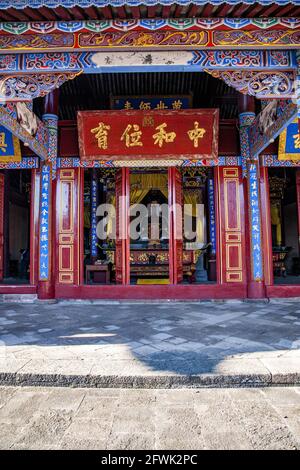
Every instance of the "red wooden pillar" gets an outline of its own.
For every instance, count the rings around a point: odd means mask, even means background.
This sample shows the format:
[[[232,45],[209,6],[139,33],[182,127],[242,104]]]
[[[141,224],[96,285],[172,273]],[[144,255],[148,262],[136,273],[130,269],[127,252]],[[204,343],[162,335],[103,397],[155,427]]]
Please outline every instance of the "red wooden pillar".
[[[45,162],[41,169],[40,205],[39,218],[39,248],[38,252],[39,264],[38,289],[38,298],[44,300],[52,299],[55,297],[54,286],[54,269],[55,271],[54,246],[53,207],[55,199],[55,185],[52,180],[51,171],[51,166]]]
[[[255,120],[255,102],[254,98],[246,95],[240,95],[239,104],[240,138],[242,165],[246,178],[244,189],[245,189],[245,198],[247,210],[246,219],[247,232],[246,236],[247,244],[249,248],[247,255],[247,271],[248,275],[247,292],[249,298],[265,298],[265,289],[263,263],[263,252],[261,228],[262,224],[260,192],[260,168],[258,159],[252,159],[250,146],[248,129]]]
[[[115,255],[116,283],[125,285],[130,283],[130,251],[129,228],[129,215],[130,193],[130,176],[129,169],[124,167],[116,171],[115,196],[116,194],[116,232]]]
[[[266,286],[273,285],[273,271],[272,248],[271,219],[270,208],[269,186],[268,175],[268,167],[260,167],[260,189],[261,207],[261,211],[263,215],[262,220],[262,238],[264,258],[264,277]]]
[[[4,174],[0,174],[0,281],[2,281],[4,276],[4,265],[3,261],[4,253],[4,223]]]
[[[255,161],[247,164],[247,191],[248,213],[248,223],[249,255],[247,259],[249,264],[248,293],[248,298],[263,298],[266,296],[264,279],[263,260],[262,227],[262,216],[260,190],[260,172],[259,161]]]
[[[168,192],[169,214],[169,278],[171,284],[177,284],[183,281],[183,253],[182,214],[183,193],[182,188],[182,176],[180,170],[174,167],[170,167],[168,170]]]
[[[57,134],[58,108],[58,89],[46,95],[45,102],[43,120],[49,131],[48,154],[48,160],[42,164],[41,173],[40,205],[39,224],[39,265],[38,298],[45,300],[53,299],[55,297],[54,274],[56,269],[54,244],[55,238],[55,212],[53,209],[55,206],[55,196],[56,182],[55,178],[56,164],[56,160],[58,152]]]
[[[39,231],[39,219],[40,197],[40,171],[35,169],[31,171],[31,184],[30,207],[30,285],[36,285],[38,281],[38,263],[39,243],[39,239],[38,235]]]

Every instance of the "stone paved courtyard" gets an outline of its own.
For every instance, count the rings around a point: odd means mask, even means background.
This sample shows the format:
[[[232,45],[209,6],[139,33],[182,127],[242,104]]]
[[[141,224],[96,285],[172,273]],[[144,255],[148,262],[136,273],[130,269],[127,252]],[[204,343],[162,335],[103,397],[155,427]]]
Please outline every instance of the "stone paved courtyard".
[[[143,390],[123,389],[86,389],[21,387],[0,387],[0,449],[7,449],[184,449],[300,449],[300,387],[253,389]]]
[[[145,378],[143,386],[170,386],[169,377],[222,377],[235,376],[238,385],[268,383],[300,383],[300,307],[298,302],[285,300],[269,303],[256,302],[154,303],[79,303],[63,302],[55,304],[26,304],[14,303],[0,304],[0,378],[2,383],[14,383],[17,377],[37,377],[42,374],[71,377],[105,377],[105,386],[133,386],[128,378]],[[83,384],[80,378],[73,386]],[[97,386],[104,386],[100,380]],[[26,379],[24,384],[32,384]]]

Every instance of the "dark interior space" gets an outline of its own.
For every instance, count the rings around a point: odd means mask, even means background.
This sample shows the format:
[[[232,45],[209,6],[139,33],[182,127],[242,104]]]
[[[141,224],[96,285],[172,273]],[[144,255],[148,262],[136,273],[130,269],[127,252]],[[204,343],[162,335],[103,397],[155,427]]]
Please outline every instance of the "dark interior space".
[[[238,91],[228,86],[222,81],[204,72],[137,72],[135,73],[117,73],[83,74],[63,84],[60,89],[59,108],[59,120],[76,120],[76,114],[78,110],[103,110],[112,108],[112,99],[117,96],[176,96],[189,95],[191,108],[220,108],[220,119],[238,119]],[[35,110],[38,115],[43,115],[43,98],[35,100]]]
[[[4,170],[4,199],[3,222],[3,278],[0,282],[8,284],[22,284],[29,283],[30,279],[30,207],[31,185],[31,172],[27,170]]]
[[[299,234],[298,223],[298,213],[296,172],[299,171],[292,168],[271,168],[269,172],[270,203],[271,215],[272,248],[274,283],[285,284],[300,284]]]

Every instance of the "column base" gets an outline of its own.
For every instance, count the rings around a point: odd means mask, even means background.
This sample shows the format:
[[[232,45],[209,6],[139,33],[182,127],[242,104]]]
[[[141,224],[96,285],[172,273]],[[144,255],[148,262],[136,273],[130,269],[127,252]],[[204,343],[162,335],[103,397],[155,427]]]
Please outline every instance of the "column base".
[[[251,299],[262,299],[266,298],[266,291],[264,282],[260,281],[250,281],[247,286],[247,297]]]
[[[216,281],[217,276],[216,271],[216,256],[214,255],[209,255],[208,260],[208,280],[211,281]]]
[[[50,300],[55,299],[55,293],[54,286],[50,283],[46,281],[44,282],[39,282],[38,285],[37,295],[39,300]]]

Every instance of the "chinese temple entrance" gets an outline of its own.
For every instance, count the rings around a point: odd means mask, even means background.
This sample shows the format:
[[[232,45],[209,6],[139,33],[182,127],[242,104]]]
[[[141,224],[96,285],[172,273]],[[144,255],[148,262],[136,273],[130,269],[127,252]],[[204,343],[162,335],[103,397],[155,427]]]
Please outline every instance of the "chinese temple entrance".
[[[271,168],[269,171],[269,184],[270,204],[271,226],[273,273],[274,284],[300,284],[300,263],[299,240],[299,229],[300,177],[299,171],[292,168]]]
[[[79,111],[77,117],[80,157],[83,164],[90,165],[93,161],[93,168],[85,173],[84,184],[84,274],[86,284],[115,284],[140,286],[152,284],[159,284],[204,283],[216,278],[208,275],[208,247],[215,255],[215,240],[214,193],[208,191],[207,183],[214,185],[212,175],[205,167],[196,169],[195,161],[191,166],[191,160],[199,161],[199,156],[210,160],[218,157],[219,110],[215,108],[171,110],[161,109],[114,111]],[[210,223],[205,219],[210,213]],[[95,167],[100,159],[100,168]],[[208,238],[208,227],[212,232]],[[186,165],[189,169],[182,172]]]
[[[184,284],[199,284],[214,283],[216,279],[215,261],[216,257],[216,239],[214,185],[213,170],[209,168],[178,168],[173,166],[169,167],[106,168],[84,169],[82,238],[83,250],[83,278],[86,285],[111,284],[123,284],[140,286],[149,285]]]
[[[0,275],[0,282],[4,284],[29,284],[30,280],[30,219],[31,177],[31,172],[24,170],[6,170],[0,173]]]

